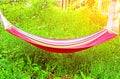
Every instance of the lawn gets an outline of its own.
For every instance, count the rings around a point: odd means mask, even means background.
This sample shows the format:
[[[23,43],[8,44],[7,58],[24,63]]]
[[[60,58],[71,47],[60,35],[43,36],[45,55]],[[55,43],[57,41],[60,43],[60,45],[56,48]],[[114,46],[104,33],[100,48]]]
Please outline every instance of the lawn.
[[[77,52],[72,54],[59,54],[51,52],[46,51],[35,47],[33,45],[29,44],[22,40],[12,35],[5,31],[1,24],[0,26],[0,79],[120,79],[120,43],[120,37],[118,36],[115,38],[111,40],[91,48],[86,50]],[[14,2],[10,0],[1,0],[0,3],[0,10],[6,17],[9,21],[17,27],[23,30],[36,35],[48,38],[57,38],[62,39],[73,38],[77,38],[89,35],[98,31],[103,28],[106,24],[107,20],[107,16],[106,15],[102,15],[97,9],[91,9],[87,7],[85,7],[75,10],[71,7],[65,10],[62,10],[61,7],[56,5],[55,0],[22,0]]]

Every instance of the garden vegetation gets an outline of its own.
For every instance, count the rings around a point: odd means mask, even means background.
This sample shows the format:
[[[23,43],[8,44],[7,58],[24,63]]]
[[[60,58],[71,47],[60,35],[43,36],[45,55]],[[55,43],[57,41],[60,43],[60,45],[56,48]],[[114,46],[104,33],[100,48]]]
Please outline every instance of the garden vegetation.
[[[94,47],[83,51],[77,52],[73,54],[59,54],[51,52],[46,51],[35,47],[16,37],[6,32],[2,27],[2,25],[0,25],[0,75],[0,79],[120,79],[120,38],[119,36],[111,40]],[[26,31],[33,34],[44,37],[49,38],[67,39],[68,38],[77,38],[85,36],[96,32],[105,27],[105,26],[107,22],[107,16],[100,13],[96,7],[92,9],[85,6],[76,10],[74,10],[72,6],[66,9],[67,10],[62,10],[60,6],[56,5],[56,0],[20,0],[16,1],[8,0],[0,0],[0,10],[6,17],[9,21],[17,27]]]

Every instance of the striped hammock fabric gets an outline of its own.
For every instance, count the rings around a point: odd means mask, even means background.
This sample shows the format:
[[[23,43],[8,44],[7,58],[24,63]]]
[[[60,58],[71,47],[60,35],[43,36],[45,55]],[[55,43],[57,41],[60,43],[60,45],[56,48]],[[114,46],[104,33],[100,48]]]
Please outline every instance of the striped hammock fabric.
[[[45,38],[37,36],[34,35],[26,32],[18,28],[17,28],[8,21],[2,14],[1,12],[0,15],[0,21],[4,27],[6,31],[10,32],[9,33],[14,35],[33,45],[37,47],[48,51],[60,53],[71,53],[87,49],[88,48],[89,48],[104,42],[115,37],[116,35],[117,37],[118,30],[115,29],[118,29],[119,23],[119,19],[115,20],[116,21],[111,22],[111,18],[112,20],[114,16],[112,18],[110,17],[108,21],[107,27],[106,27],[98,32],[95,33],[88,36],[82,37],[83,38],[69,39],[64,40],[60,39],[59,40],[57,39],[53,39]]]

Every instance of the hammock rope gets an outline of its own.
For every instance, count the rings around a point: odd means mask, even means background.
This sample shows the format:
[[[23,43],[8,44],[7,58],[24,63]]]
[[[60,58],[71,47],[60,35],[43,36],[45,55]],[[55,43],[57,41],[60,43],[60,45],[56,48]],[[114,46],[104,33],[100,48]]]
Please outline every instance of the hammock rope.
[[[115,35],[116,37],[119,31],[118,28],[119,30],[119,19],[113,20],[114,19],[115,7],[116,4],[114,0],[111,5],[111,7],[109,11],[109,16],[108,21],[106,27],[98,32],[95,33],[88,36],[82,37],[83,38],[69,39],[64,39],[66,40],[58,39],[52,39],[40,37],[26,32],[16,27],[9,22],[2,14],[1,12],[0,15],[0,21],[5,29],[7,31],[11,34],[13,34],[13,35],[18,37],[27,42],[39,48],[49,51],[59,53],[71,53],[87,49],[88,48],[89,48],[104,42],[115,37]]]

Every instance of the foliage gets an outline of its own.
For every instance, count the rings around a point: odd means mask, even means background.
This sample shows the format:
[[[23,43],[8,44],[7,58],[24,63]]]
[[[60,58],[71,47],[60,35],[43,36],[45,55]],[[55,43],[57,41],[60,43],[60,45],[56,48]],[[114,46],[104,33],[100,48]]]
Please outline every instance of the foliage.
[[[0,79],[54,79],[119,79],[120,77],[120,61],[119,63],[120,57],[119,59],[120,53],[120,48],[119,41],[120,43],[120,38],[118,37],[107,42],[92,48],[79,52],[77,52],[73,54],[58,54],[45,51],[37,48],[25,42],[20,39],[13,36],[9,34],[1,27],[0,28]],[[54,5],[53,5],[55,0],[23,0],[17,2],[7,3],[11,0],[6,1],[8,0],[1,0],[0,3],[0,9],[9,20],[16,26],[24,30],[33,34],[50,38],[76,38],[88,35],[93,33],[99,30],[103,27],[105,26],[107,20],[107,16],[101,14],[95,9],[92,10],[86,7],[84,7],[78,10],[74,10],[70,8],[66,10],[61,10],[61,8]]]

